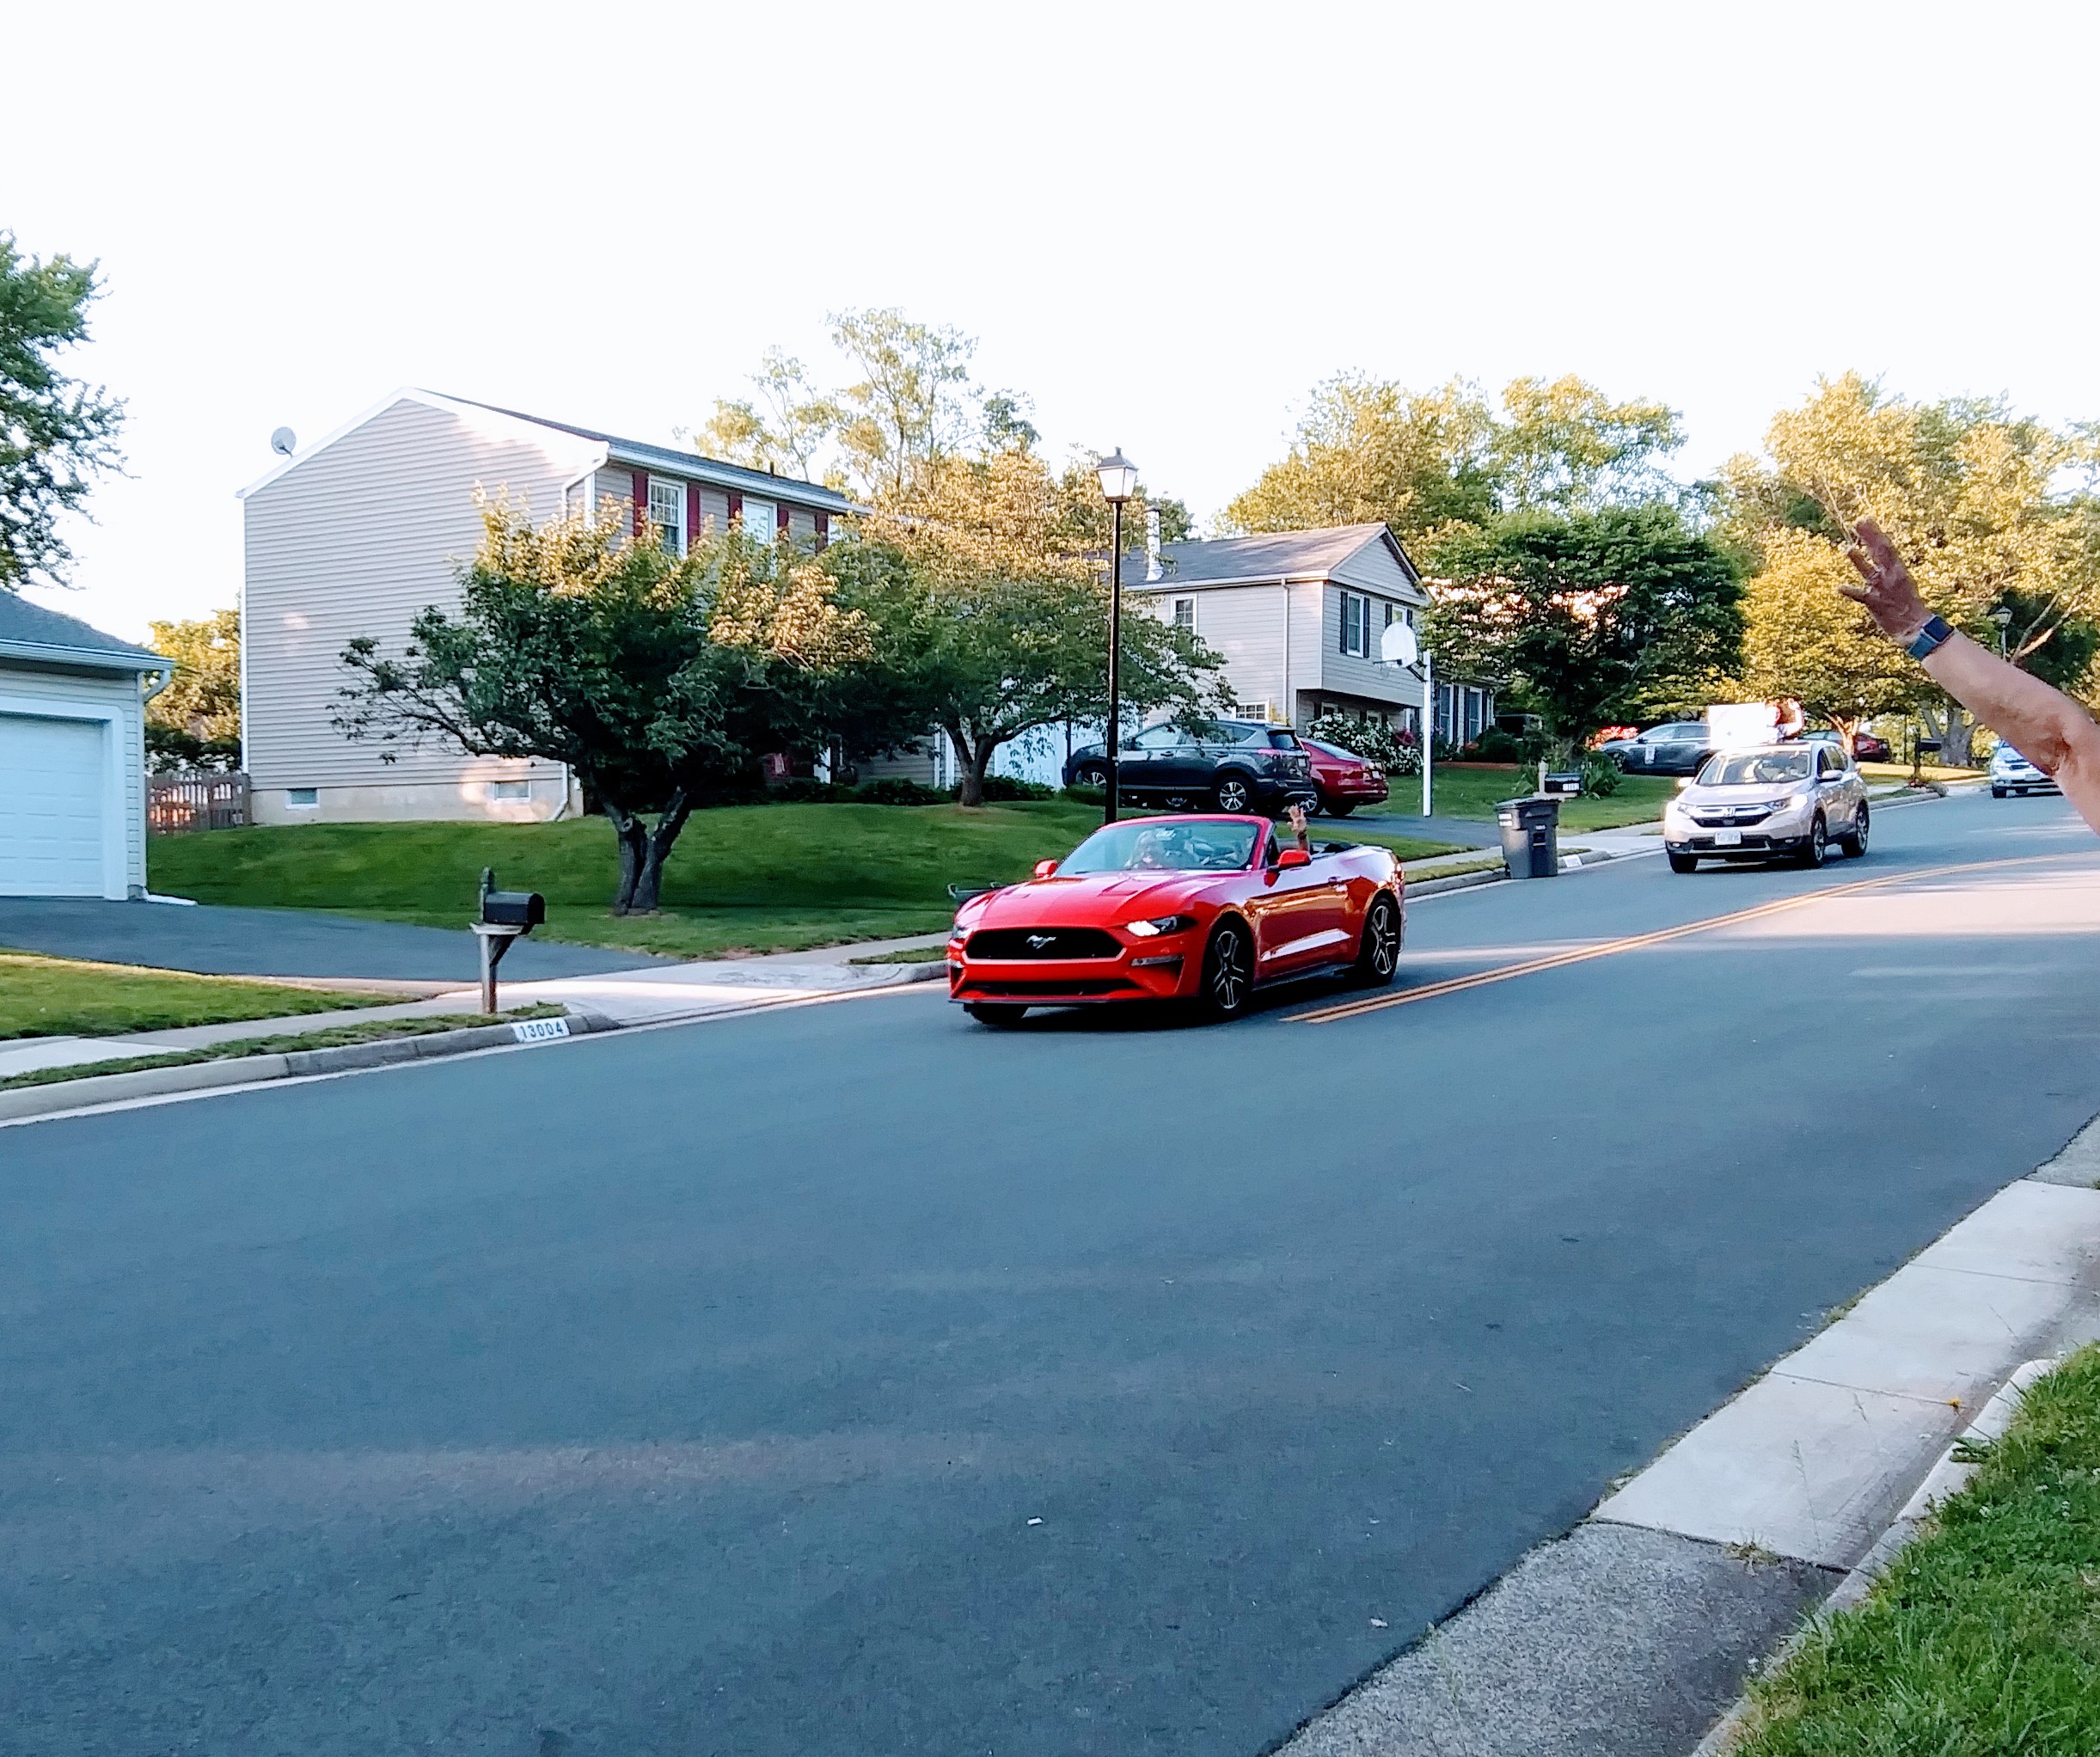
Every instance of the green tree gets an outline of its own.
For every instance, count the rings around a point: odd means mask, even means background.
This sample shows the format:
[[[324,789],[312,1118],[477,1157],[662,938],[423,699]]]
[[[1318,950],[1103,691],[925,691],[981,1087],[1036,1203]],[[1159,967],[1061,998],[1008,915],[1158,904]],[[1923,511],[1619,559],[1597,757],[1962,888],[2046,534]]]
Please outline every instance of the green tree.
[[[813,387],[801,362],[776,347],[767,350],[759,372],[752,376],[754,398],[716,401],[713,415],[693,438],[700,449],[708,455],[749,467],[815,481],[822,466],[826,445],[843,418],[838,401]]]
[[[123,420],[123,405],[102,389],[67,376],[56,362],[59,351],[87,339],[87,309],[99,292],[95,263],[77,263],[63,254],[44,260],[21,256],[13,233],[0,232],[0,590],[17,590],[34,577],[63,582],[72,556],[58,528],[60,515],[82,507],[95,475],[122,468],[115,438]]]
[[[1742,633],[1742,589],[1736,564],[1723,547],[1667,504],[1652,503],[1565,515],[1526,511],[1503,516],[1485,529],[1455,531],[1429,554],[1430,569],[1440,578],[1428,631],[1442,669],[1507,677],[1515,705],[1540,714],[1550,737],[1577,745],[1602,725],[1691,707],[1708,699],[1740,663]]]
[[[864,726],[879,723],[897,733],[935,725],[949,736],[962,762],[961,803],[979,805],[989,760],[1001,746],[1038,727],[1105,714],[1108,603],[1099,559],[1073,548],[1061,484],[1031,451],[1011,450],[976,460],[952,459],[931,476],[909,517],[878,514],[865,521],[859,544],[834,545],[824,563],[851,579],[840,600],[864,612],[872,646],[860,696]],[[1122,700],[1132,713],[1171,707],[1193,713],[1215,706],[1221,660],[1184,631],[1126,603],[1121,659]]]
[[[1227,506],[1222,523],[1228,530],[1244,532],[1287,530],[1384,522],[1406,543],[1454,524],[1480,525],[1496,511],[1493,412],[1475,387],[1458,380],[1421,395],[1361,374],[1342,374],[1317,387],[1289,452]]]
[[[841,413],[835,436],[851,477],[866,498],[879,505],[901,509],[928,491],[941,462],[964,450],[981,429],[980,394],[970,381],[970,367],[977,343],[952,327],[928,325],[908,319],[896,308],[836,313],[830,319],[833,344],[852,362],[860,376],[836,394]]]
[[[184,768],[228,771],[238,763],[241,748],[240,621],[238,609],[224,609],[200,620],[150,621],[151,650],[176,661],[170,683],[147,705],[145,733],[150,765],[161,772]]]
[[[1359,374],[1343,374],[1318,387],[1289,452],[1227,507],[1224,523],[1240,531],[1282,530],[1383,521],[1405,542],[1430,542],[1457,527],[1485,527],[1497,512],[1546,510],[1570,513],[1671,493],[1673,487],[1658,461],[1683,443],[1675,413],[1662,404],[1645,401],[1616,403],[1578,377],[1515,379],[1505,388],[1498,408],[1472,383],[1456,379],[1425,395]]]
[[[501,501],[484,507],[484,541],[461,573],[458,611],[427,608],[414,619],[405,652],[387,656],[370,637],[353,640],[342,657],[355,680],[344,689],[335,723],[348,737],[381,741],[383,760],[394,761],[400,747],[434,738],[474,755],[546,758],[569,765],[607,814],[618,836],[621,865],[614,913],[647,913],[658,907],[663,866],[693,809],[753,785],[759,753],[809,739],[807,676],[851,661],[866,650],[861,619],[836,604],[832,579],[809,560],[730,531],[674,558],[652,525],[633,534],[624,505],[609,500],[594,522],[577,514],[539,527]]]
[[[2086,626],[2100,621],[2100,505],[2090,486],[2100,450],[2091,429],[2057,431],[1994,400],[1959,398],[1923,404],[1894,395],[1857,373],[1822,382],[1802,406],[1774,418],[1763,458],[1737,457],[1725,468],[1728,534],[1765,572],[1778,561],[1796,572],[1806,566],[1803,542],[1823,546],[1815,566],[1834,580],[1848,535],[1859,517],[1870,516],[1890,536],[1941,615],[1989,646],[1998,639],[1991,612],[2002,605],[2015,612],[2008,651],[2017,664],[2085,675],[2076,654]],[[1753,590],[1762,621],[1795,618],[1797,627],[1760,627],[1756,646],[1773,662],[1767,681],[1817,663],[1814,650],[1830,619],[1797,593]],[[1919,685],[1910,661],[1882,642],[1880,687],[1918,707],[1953,763],[1968,762],[1974,727],[1970,717],[1941,693]]]

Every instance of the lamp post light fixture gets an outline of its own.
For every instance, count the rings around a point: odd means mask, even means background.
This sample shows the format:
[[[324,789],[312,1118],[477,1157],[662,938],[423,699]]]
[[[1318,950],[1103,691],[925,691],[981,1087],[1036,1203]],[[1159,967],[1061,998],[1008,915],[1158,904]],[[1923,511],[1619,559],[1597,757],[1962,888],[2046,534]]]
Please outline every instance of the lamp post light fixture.
[[[2010,625],[2014,619],[2014,612],[2007,606],[2001,604],[1990,613],[1991,619],[1998,627],[2001,658],[2007,657],[2007,636]]]
[[[1096,464],[1102,492],[1112,511],[1108,654],[1107,658],[1107,713],[1104,747],[1106,787],[1104,823],[1116,822],[1119,793],[1119,695],[1120,597],[1123,506],[1136,491],[1137,468],[1121,454],[1119,447]]]

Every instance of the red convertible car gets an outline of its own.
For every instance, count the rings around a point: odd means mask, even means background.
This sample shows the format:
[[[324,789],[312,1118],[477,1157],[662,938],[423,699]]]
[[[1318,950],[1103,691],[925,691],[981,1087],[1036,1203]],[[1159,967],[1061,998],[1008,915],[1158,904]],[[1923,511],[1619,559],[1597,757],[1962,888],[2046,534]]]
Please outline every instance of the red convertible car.
[[[946,952],[952,999],[987,1025],[1017,1024],[1030,1007],[1140,1001],[1190,1001],[1215,1019],[1233,1019],[1247,1010],[1254,991],[1275,983],[1339,973],[1373,987],[1392,981],[1404,934],[1403,878],[1397,858],[1383,848],[1327,842],[1302,849],[1261,817],[1206,815],[1138,817],[1103,827],[1062,861],[1043,860],[1031,880],[970,897],[958,909]]]

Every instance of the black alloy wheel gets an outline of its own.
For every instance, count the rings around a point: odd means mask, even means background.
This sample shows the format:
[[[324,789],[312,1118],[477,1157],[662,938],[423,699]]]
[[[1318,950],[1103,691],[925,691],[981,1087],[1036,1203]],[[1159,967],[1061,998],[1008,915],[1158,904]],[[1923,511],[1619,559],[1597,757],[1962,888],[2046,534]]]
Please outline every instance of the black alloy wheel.
[[[1105,787],[1106,784],[1106,770],[1103,766],[1086,765],[1075,770],[1073,784],[1076,786]]]
[[[1374,897],[1366,915],[1352,979],[1362,987],[1383,987],[1389,984],[1396,973],[1402,938],[1400,913],[1391,897],[1382,893]]]
[[[1685,874],[1695,872],[1699,866],[1699,857],[1691,854],[1682,854],[1674,851],[1668,851],[1668,859],[1671,870],[1675,873]]]
[[[1856,859],[1864,857],[1868,850],[1870,834],[1869,808],[1863,801],[1858,807],[1854,824],[1851,831],[1839,838],[1840,845],[1848,858]]]
[[[1807,846],[1801,856],[1801,862],[1806,868],[1815,869],[1825,866],[1828,857],[1829,839],[1825,817],[1819,811],[1813,818]]]
[[[2007,789],[2001,786],[1993,785],[1991,789],[1992,796],[1997,799],[2004,799],[2007,795]]]
[[[1244,776],[1228,774],[1217,781],[1213,792],[1214,804],[1220,811],[1233,814],[1240,814],[1248,811],[1252,806],[1253,796],[1252,785]]]
[[[1222,1021],[1239,1018],[1247,1010],[1252,996],[1252,944],[1246,927],[1230,920],[1221,922],[1213,933],[1204,956],[1199,1001],[1203,1011],[1213,1019]]]
[[[980,1003],[966,1004],[965,1010],[974,1019],[987,1026],[996,1029],[1012,1028],[1020,1023],[1029,1009],[1026,1005]]]
[[[1322,798],[1321,809],[1328,815],[1337,818],[1347,817],[1356,808],[1356,801],[1350,800],[1334,801]]]

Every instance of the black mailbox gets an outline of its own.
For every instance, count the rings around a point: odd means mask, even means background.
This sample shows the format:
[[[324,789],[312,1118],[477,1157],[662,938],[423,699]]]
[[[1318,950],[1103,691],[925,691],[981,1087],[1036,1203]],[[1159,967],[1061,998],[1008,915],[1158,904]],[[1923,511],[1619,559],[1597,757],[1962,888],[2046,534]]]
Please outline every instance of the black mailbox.
[[[526,931],[545,921],[545,903],[540,893],[498,891],[495,887],[493,869],[484,869],[481,897],[481,921],[485,925],[516,927]]]
[[[1578,772],[1546,773],[1541,792],[1547,796],[1577,796],[1582,791],[1583,775]]]

